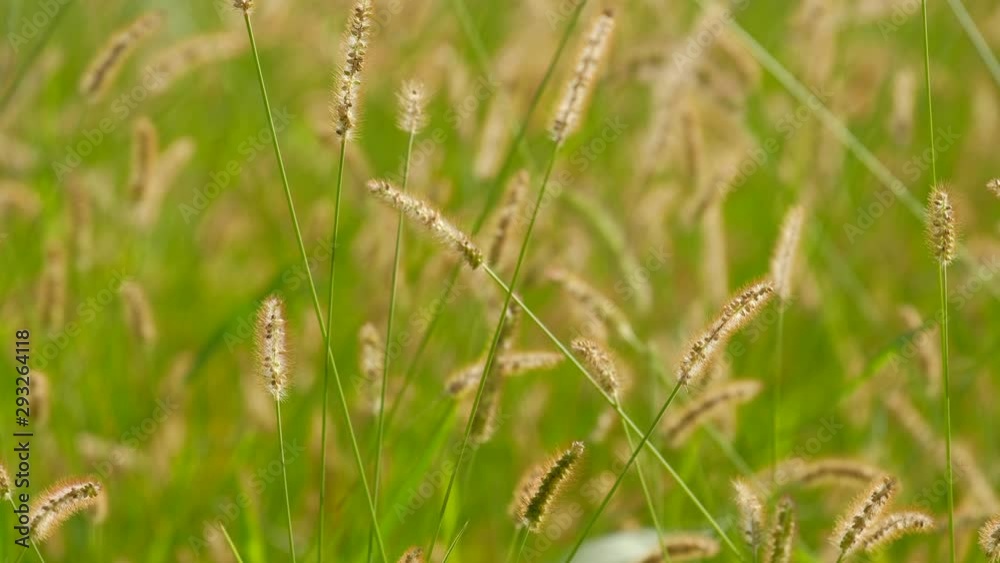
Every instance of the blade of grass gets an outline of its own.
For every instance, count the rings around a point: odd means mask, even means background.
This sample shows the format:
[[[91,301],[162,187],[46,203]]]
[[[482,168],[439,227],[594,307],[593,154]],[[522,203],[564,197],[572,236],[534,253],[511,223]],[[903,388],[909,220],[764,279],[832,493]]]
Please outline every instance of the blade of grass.
[[[256,68],[262,98],[271,133],[272,144],[280,173],[286,201],[300,253],[300,257],[305,267],[315,313],[324,341],[329,338],[328,328],[324,320],[316,286],[309,264],[309,259],[305,247],[286,171],[281,153],[272,113],[267,94],[262,68],[249,13],[244,11],[244,19]],[[388,563],[388,556],[383,543],[372,496],[365,474],[365,469],[361,456],[341,380],[331,348],[327,345],[326,352],[329,359],[337,389],[355,460],[366,496],[369,510],[383,562]]]
[[[225,525],[220,522],[219,526],[220,526],[222,532],[232,553],[236,559],[238,563],[243,563],[243,560],[238,551],[233,541],[227,531]]]
[[[279,439],[280,457],[285,499],[288,530],[288,540],[292,563],[296,562],[296,555],[294,543],[294,539],[288,483],[282,420],[280,405],[280,400],[275,399],[275,404],[276,416]]]

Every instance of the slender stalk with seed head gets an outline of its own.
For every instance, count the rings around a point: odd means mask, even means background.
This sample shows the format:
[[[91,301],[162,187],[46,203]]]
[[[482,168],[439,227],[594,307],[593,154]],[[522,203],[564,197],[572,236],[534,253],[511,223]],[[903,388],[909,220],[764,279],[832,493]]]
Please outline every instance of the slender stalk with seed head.
[[[353,135],[356,125],[362,71],[364,67],[370,30],[371,4],[368,0],[359,0],[353,8],[343,44],[344,64],[341,70],[332,108],[334,127],[340,139],[340,145],[335,193],[334,214],[329,273],[325,346],[330,349],[332,335],[336,262],[343,181],[347,142]],[[322,468],[320,472],[320,489],[318,529],[318,562],[323,562],[323,542],[325,523],[327,439],[330,361],[324,356],[324,369],[322,403],[321,444]],[[373,501],[373,521],[375,520],[374,503],[377,499],[377,492]]]
[[[878,521],[895,494],[897,486],[896,480],[888,476],[884,476],[874,482],[870,488],[857,497],[849,508],[840,518],[831,540],[838,549],[839,554],[837,563],[841,561],[859,545],[864,534]]]
[[[395,245],[390,286],[390,294],[383,361],[381,374],[377,416],[377,442],[375,456],[374,499],[377,504],[380,489],[381,473],[381,463],[385,426],[384,408],[386,396],[387,382],[391,360],[392,333],[396,304],[398,271],[402,249],[403,213],[399,210],[397,217]],[[399,94],[399,113],[398,126],[407,136],[407,149],[404,159],[401,192],[405,194],[408,182],[411,155],[416,136],[423,127],[426,120],[424,108],[425,104],[424,87],[418,82],[405,82]],[[373,536],[369,535],[368,561],[371,561]],[[415,553],[421,553],[417,547]]]
[[[289,384],[289,364],[287,353],[285,318],[282,301],[276,295],[266,298],[259,310],[255,334],[257,346],[258,369],[265,387],[274,399],[279,441],[280,455],[288,525],[288,539],[292,562],[296,560],[288,484],[280,403],[285,398]]]
[[[559,148],[565,140],[578,126],[579,120],[594,85],[598,67],[607,50],[615,20],[608,9],[598,16],[586,38],[580,52],[575,70],[567,85],[562,99],[550,128],[550,135],[553,141],[551,152],[525,233],[505,297],[487,356],[483,373],[455,465],[451,473],[430,545],[432,547],[439,533],[458,471],[462,462],[476,416],[499,345],[513,294],[516,287],[527,250],[542,204],[545,199],[548,182],[554,167]]]
[[[948,337],[949,330],[948,317],[948,301],[947,268],[954,258],[956,242],[955,222],[948,192],[936,185],[929,197],[927,213],[929,242],[938,265],[939,281],[941,352],[944,393],[946,468],[948,491],[947,497],[949,510],[948,514],[950,561],[955,562],[954,484],[952,453],[951,411]]]
[[[275,124],[268,97],[259,55],[257,48],[250,15],[252,4],[252,0],[234,0],[234,6],[242,11],[254,61],[263,104],[271,133],[272,145],[282,181],[282,185],[301,260],[305,268],[314,310],[324,342],[329,342],[328,326],[324,321],[316,285],[309,264],[309,258],[306,250],[278,140]],[[376,537],[383,563],[388,563],[388,556],[383,543],[377,521],[373,498],[369,486],[347,403],[346,397],[331,347],[326,345],[325,353],[329,360],[330,367],[337,390],[342,413],[351,443],[352,450],[365,494]]]

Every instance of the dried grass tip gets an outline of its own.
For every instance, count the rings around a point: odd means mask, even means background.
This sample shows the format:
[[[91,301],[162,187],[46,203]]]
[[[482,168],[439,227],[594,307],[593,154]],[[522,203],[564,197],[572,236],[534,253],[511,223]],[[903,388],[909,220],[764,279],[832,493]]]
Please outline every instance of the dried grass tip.
[[[733,483],[739,516],[740,527],[744,540],[753,553],[757,553],[763,544],[765,523],[765,512],[759,491],[745,480],[737,479]]]
[[[398,125],[401,130],[412,135],[416,135],[425,127],[427,119],[425,113],[426,102],[424,85],[418,81],[405,81],[397,95],[399,106]]]
[[[518,524],[525,527],[532,532],[538,532],[556,499],[581,459],[584,452],[584,443],[577,441],[572,444],[569,449],[545,464],[537,466],[526,474],[518,488],[513,507],[513,515]]]
[[[948,192],[940,187],[935,187],[929,196],[927,214],[927,227],[928,239],[935,258],[940,264],[946,266],[954,260],[956,245],[956,231],[953,210]]]
[[[607,51],[614,26],[613,12],[609,9],[599,15],[591,28],[579,53],[573,74],[566,86],[550,127],[550,136],[557,144],[561,144],[578,126],[582,112],[593,89],[598,68]]]
[[[723,412],[730,411],[739,405],[750,401],[758,395],[762,387],[760,382],[755,380],[739,380],[724,383],[716,387],[707,390],[682,408],[666,418],[663,423],[663,434],[670,447],[680,447],[703,422]]]
[[[97,480],[90,478],[71,478],[56,484],[49,488],[40,495],[30,510],[32,517],[29,524],[31,538],[37,542],[41,542],[52,536],[61,524],[77,513],[88,508],[97,506],[104,486]]]
[[[863,536],[881,516],[886,507],[892,499],[897,489],[897,482],[892,476],[883,476],[872,484],[870,488],[855,499],[847,511],[841,516],[831,539],[833,544],[839,548],[841,554],[846,554],[855,550],[860,543]]]
[[[677,370],[677,377],[682,384],[687,385],[707,371],[713,361],[732,335],[758,314],[771,298],[774,293],[772,281],[765,280],[751,284],[741,291],[727,304],[709,327],[691,343]]]
[[[78,91],[92,102],[97,100],[110,86],[128,58],[142,40],[149,36],[161,26],[165,19],[165,12],[158,10],[152,10],[144,13],[123,28],[117,30],[97,54],[88,66],[81,79]]]
[[[362,76],[368,45],[373,10],[370,0],[360,0],[353,6],[342,48],[345,61],[341,70],[333,106],[335,133],[342,138],[349,139],[357,125],[357,109],[362,81]]]
[[[849,555],[857,551],[862,550],[869,553],[873,553],[906,535],[921,533],[928,533],[933,530],[935,523],[934,519],[925,513],[914,511],[907,511],[890,514],[881,519],[864,534],[854,548],[844,555]]]
[[[426,203],[395,188],[389,181],[380,179],[372,179],[367,184],[368,189],[371,194],[384,203],[400,212],[429,231],[440,241],[458,251],[469,265],[474,269],[479,267],[483,261],[483,254],[467,235],[442,217],[441,213]]]
[[[266,388],[278,402],[285,397],[289,383],[289,363],[287,354],[286,327],[283,302],[280,297],[273,295],[264,300],[259,309],[255,334],[257,346],[258,369]]]
[[[796,256],[804,220],[804,208],[798,204],[787,212],[783,221],[778,243],[775,248],[771,263],[771,277],[774,283],[776,294],[781,301],[788,301],[791,291],[791,279],[794,269]]]
[[[696,561],[714,557],[719,554],[720,550],[719,542],[707,536],[692,534],[666,534],[663,539],[663,545],[664,553],[659,549],[654,553],[642,559],[640,563],[654,563]]]
[[[422,548],[417,547],[410,547],[401,557],[398,561],[398,563],[423,563],[426,562]]]

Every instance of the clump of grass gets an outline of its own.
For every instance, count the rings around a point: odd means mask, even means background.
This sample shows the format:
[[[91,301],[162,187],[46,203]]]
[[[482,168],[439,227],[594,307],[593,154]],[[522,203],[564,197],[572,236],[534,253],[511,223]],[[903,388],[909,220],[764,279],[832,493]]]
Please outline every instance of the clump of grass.
[[[129,57],[139,44],[161,26],[165,20],[165,13],[159,10],[145,12],[126,26],[116,31],[108,41],[97,53],[87,67],[79,82],[79,92],[91,102],[96,102],[106,93]]]

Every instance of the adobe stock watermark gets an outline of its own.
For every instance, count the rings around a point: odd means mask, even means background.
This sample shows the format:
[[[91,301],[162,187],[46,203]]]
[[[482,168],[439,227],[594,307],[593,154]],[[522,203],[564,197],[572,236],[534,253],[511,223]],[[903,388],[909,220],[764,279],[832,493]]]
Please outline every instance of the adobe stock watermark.
[[[178,204],[177,208],[183,219],[188,224],[208,207],[210,203],[221,195],[241,174],[247,165],[252,161],[262,152],[269,151],[273,142],[270,125],[260,128],[256,133],[246,138],[237,145],[237,153],[242,158],[234,158],[215,171],[209,174],[210,181],[206,184],[193,190],[191,199],[186,203]],[[285,108],[280,108],[274,112],[274,129],[279,134],[287,128],[294,116]]]
[[[39,9],[29,16],[22,17],[16,30],[8,34],[8,43],[15,54],[19,53],[21,48],[29,44],[43,32],[48,26],[52,24],[59,12],[67,6],[71,0],[41,0],[38,4]],[[14,28],[13,24],[10,28]]]
[[[906,196],[908,192],[903,182],[895,181],[889,186],[880,186],[874,196],[875,200],[856,210],[856,218],[854,223],[844,223],[844,232],[849,243],[854,243],[858,238],[869,230],[876,222],[880,218],[895,205],[899,197]],[[930,166],[932,157],[931,150],[928,146],[925,150],[909,159],[902,165],[902,173],[907,183],[915,183]],[[933,141],[939,156],[955,146],[959,137],[957,133],[949,127],[938,129]]]

